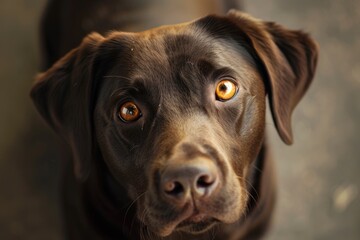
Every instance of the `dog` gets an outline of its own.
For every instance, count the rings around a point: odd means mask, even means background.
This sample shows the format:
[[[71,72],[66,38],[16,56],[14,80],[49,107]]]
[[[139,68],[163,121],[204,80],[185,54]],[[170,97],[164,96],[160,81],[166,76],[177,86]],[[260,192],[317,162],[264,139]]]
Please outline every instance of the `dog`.
[[[44,66],[50,68],[38,75],[31,91],[31,96],[40,114],[62,139],[70,153],[64,167],[63,182],[63,205],[67,239],[216,239],[259,239],[269,227],[276,194],[275,175],[265,136],[265,111],[267,97],[278,134],[286,144],[292,144],[291,114],[313,80],[317,62],[318,46],[310,36],[302,31],[290,30],[275,23],[260,20],[237,10],[231,10],[224,14],[211,14],[186,23],[161,26],[138,32],[137,29],[155,23],[139,18],[139,25],[129,23],[129,14],[119,22],[116,13],[134,8],[142,12],[146,11],[147,1],[95,1],[91,3],[80,1],[52,1],[48,7],[43,22]],[[95,13],[102,7],[107,7],[106,14]],[[122,31],[129,28],[136,29],[132,32]],[[98,20],[89,23],[92,16]]]

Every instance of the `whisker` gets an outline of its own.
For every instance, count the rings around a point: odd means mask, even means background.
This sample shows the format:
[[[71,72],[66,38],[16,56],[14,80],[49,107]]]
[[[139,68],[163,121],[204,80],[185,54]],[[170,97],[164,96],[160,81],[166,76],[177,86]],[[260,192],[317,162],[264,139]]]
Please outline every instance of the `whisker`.
[[[259,195],[256,188],[251,184],[252,183],[247,180],[247,179],[240,176],[237,176],[237,178],[241,179],[239,180],[244,180],[247,185],[251,187],[250,188],[255,192],[257,198],[259,198]],[[254,202],[256,200],[252,194],[246,189],[245,189],[249,195],[253,198]]]
[[[141,239],[146,240],[148,240],[152,238],[150,235],[150,232],[148,228],[144,223],[145,218],[148,213],[148,209],[146,208],[145,207],[140,217],[141,226],[140,227],[140,235]],[[149,238],[147,237],[148,235],[149,237]]]
[[[141,146],[139,145],[133,145],[129,150],[129,152],[131,152],[135,149]]]
[[[129,232],[131,233],[134,225],[135,224],[136,216],[137,218],[136,214],[135,214],[132,219]]]
[[[258,173],[262,173],[263,171],[263,170],[254,165],[253,168],[258,171],[260,172]]]
[[[209,234],[211,238],[209,239],[214,240],[215,240],[217,234],[218,228],[218,226],[214,226],[210,231]]]
[[[123,227],[125,226],[126,218],[128,213],[131,208],[136,202],[137,201],[146,193],[146,191],[140,194],[139,195],[135,200],[133,200],[127,209],[125,213],[123,225]]]

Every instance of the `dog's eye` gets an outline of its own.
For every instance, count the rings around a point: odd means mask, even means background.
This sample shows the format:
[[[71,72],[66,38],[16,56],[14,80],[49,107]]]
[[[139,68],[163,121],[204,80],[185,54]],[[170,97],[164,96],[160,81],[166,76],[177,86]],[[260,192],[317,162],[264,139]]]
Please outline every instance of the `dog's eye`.
[[[225,101],[229,100],[233,97],[234,97],[237,91],[237,85],[231,80],[227,79],[223,79],[217,84],[215,93],[216,95],[216,99],[220,101]]]
[[[141,116],[141,112],[137,105],[134,102],[130,101],[122,104],[119,110],[119,112],[118,114],[121,120],[125,122],[132,122],[138,120]]]

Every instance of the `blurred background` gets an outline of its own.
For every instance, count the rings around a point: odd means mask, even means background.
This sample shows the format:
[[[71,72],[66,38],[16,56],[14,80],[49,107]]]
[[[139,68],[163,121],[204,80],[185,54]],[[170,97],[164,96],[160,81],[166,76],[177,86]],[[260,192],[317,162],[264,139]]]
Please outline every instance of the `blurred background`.
[[[277,206],[272,229],[265,239],[275,240],[331,239],[354,240],[360,239],[360,77],[360,2],[356,0],[301,0],[247,0],[243,5],[246,11],[259,18],[280,23],[290,28],[302,29],[310,33],[320,44],[320,58],[314,82],[293,115],[294,145],[289,147],[283,144],[278,137],[270,116],[267,121],[268,130],[277,167],[279,189]],[[40,66],[38,22],[46,0],[0,0],[0,204],[0,239],[62,239],[61,214],[59,207],[59,158],[56,148],[57,138],[40,119],[28,97],[33,78]]]

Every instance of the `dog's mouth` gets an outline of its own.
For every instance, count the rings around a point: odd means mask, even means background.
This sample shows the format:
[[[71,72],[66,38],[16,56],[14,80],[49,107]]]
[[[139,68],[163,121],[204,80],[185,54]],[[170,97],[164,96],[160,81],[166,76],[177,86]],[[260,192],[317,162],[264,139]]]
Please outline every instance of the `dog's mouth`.
[[[220,221],[212,217],[210,217],[204,214],[198,213],[194,213],[194,214],[177,225],[175,229],[179,231],[186,232],[194,234],[199,234],[208,230],[218,223],[220,222]]]
[[[180,210],[174,212],[169,210],[155,211],[151,208],[148,208],[147,215],[143,218],[143,223],[150,230],[158,236],[165,237],[177,232],[180,232],[192,234],[200,234],[209,230],[219,224],[223,223],[227,224],[232,223],[238,220],[241,214],[239,210],[236,206],[232,206],[232,202],[228,202],[228,203],[232,210],[227,210],[220,208],[215,208],[215,206],[204,206],[193,203],[189,203]]]
[[[183,214],[173,221],[169,221],[163,224],[156,229],[153,229],[156,233],[163,237],[165,237],[175,232],[184,232],[194,234],[199,234],[204,232],[208,230],[221,221],[220,221],[215,218],[205,214],[197,212],[196,210],[192,213],[187,211]]]
[[[209,230],[219,224],[231,224],[239,220],[244,213],[246,208],[247,198],[244,190],[242,194],[240,192],[242,188],[223,188],[223,192],[206,201],[197,200],[190,201],[180,208],[172,205],[166,205],[166,203],[159,201],[149,201],[140,208],[140,212],[146,212],[146,215],[141,218],[143,223],[150,230],[158,236],[165,237],[177,232],[180,232],[192,234],[201,234]],[[147,209],[146,211],[142,211],[142,209]]]

